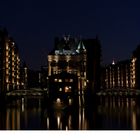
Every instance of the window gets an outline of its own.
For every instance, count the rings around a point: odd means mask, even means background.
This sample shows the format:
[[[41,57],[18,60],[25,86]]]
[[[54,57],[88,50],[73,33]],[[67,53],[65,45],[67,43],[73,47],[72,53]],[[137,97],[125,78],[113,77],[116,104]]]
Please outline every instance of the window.
[[[59,79],[58,82],[62,82],[62,79]]]
[[[57,79],[54,79],[55,82],[57,82]]]
[[[71,86],[66,86],[65,89],[65,93],[70,92],[71,92]]]
[[[73,82],[73,79],[70,79],[70,82]]]
[[[62,88],[59,88],[59,91],[62,91]]]
[[[73,82],[73,79],[65,79],[65,82]]]

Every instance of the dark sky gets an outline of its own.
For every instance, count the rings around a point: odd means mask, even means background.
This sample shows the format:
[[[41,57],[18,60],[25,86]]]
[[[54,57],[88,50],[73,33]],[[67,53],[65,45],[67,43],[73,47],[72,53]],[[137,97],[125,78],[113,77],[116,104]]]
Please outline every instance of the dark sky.
[[[84,38],[95,38],[96,34],[98,34],[102,47],[103,63],[111,63],[113,58],[117,61],[125,59],[130,58],[132,52],[140,42],[140,0],[0,0],[0,25],[6,27],[17,43],[19,47],[20,54],[22,59],[26,61],[30,68],[36,69],[40,69],[40,66],[46,64],[47,60],[47,55],[49,51],[53,48],[55,36],[62,36],[65,34],[69,34],[72,36],[77,37],[81,36]]]

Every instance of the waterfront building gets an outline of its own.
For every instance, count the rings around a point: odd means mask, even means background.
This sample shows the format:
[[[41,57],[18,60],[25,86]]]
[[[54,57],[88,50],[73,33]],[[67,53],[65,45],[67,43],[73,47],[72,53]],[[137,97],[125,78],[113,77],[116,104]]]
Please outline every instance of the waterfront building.
[[[140,69],[140,45],[138,45],[136,49],[133,51],[131,61],[131,88],[140,89],[140,71],[139,73]]]
[[[14,41],[12,37],[10,37],[6,29],[2,28],[0,28],[0,92],[2,93],[10,91],[15,89],[19,89],[20,83],[20,59],[17,45],[15,41]]]
[[[48,58],[48,76],[49,92],[50,94],[63,92],[64,94],[67,90],[72,93],[77,92],[78,95],[83,96],[87,93],[92,94],[100,90],[100,79],[101,81],[100,74],[100,66],[101,48],[100,43],[98,39],[82,39],[72,38],[69,36],[65,36],[62,38],[56,38],[55,41],[55,46],[53,50],[49,53]],[[67,77],[66,79],[61,75],[65,75]],[[67,86],[70,84],[72,86]],[[77,76],[77,81],[76,79]],[[65,82],[68,81],[70,82]],[[86,92],[89,91],[91,92]]]
[[[113,61],[113,63],[109,65],[104,67],[102,73],[102,87],[106,89],[117,88],[127,88],[136,89],[140,89],[140,72],[139,74],[140,68],[140,46],[139,44],[135,50],[134,50],[132,54],[131,59],[123,61],[122,61],[115,63]]]
[[[130,73],[131,69],[130,64],[131,66],[131,60],[123,60],[125,61],[120,61],[116,63],[113,60],[112,64],[111,64],[107,66],[106,66],[104,70],[105,70],[104,75],[105,73],[105,84],[102,86],[106,89],[119,88],[130,88],[131,84],[131,75]]]
[[[52,93],[49,96],[51,101],[55,99],[58,102],[62,100],[65,104],[70,105],[75,101],[72,99],[78,99],[78,79],[77,75],[65,72],[64,70],[63,72],[60,72],[62,73],[52,75],[49,79],[49,86],[50,88],[49,93]]]
[[[57,101],[57,99],[61,99],[65,101],[72,97],[77,97],[72,95],[76,95],[83,96],[85,91],[87,87],[87,72],[86,74],[87,58],[86,49],[84,44],[82,40],[75,39],[68,36],[64,36],[64,38],[59,39],[58,37],[55,41],[55,46],[53,50],[49,53],[48,58],[48,76],[49,86],[50,99],[55,99],[53,100]]]
[[[71,38],[68,36],[66,37],[65,35],[65,37],[59,40],[58,39],[58,43],[55,42],[55,47],[53,51],[49,53],[48,58],[48,77],[53,76],[51,75],[59,74],[65,71],[66,72],[68,73],[77,75],[78,79],[78,87],[77,87],[79,91],[82,90],[86,89],[87,82],[86,69],[87,57],[86,53],[86,49],[84,45],[82,40],[78,40]]]

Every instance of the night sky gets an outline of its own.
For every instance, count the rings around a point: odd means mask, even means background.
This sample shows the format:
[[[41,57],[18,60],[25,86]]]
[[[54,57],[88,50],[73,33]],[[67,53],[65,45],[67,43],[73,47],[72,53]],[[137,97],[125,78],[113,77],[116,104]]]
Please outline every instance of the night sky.
[[[47,62],[47,55],[49,51],[53,48],[54,44],[54,37],[61,36],[69,34],[74,37],[93,38],[97,35],[101,41],[102,49],[102,59],[105,64],[111,63],[114,57],[115,61],[122,60],[130,58],[132,52],[140,42],[140,0],[0,0],[0,25],[6,27],[11,36],[14,38],[18,45],[21,59],[25,61],[31,69],[40,69],[40,65],[45,65]]]

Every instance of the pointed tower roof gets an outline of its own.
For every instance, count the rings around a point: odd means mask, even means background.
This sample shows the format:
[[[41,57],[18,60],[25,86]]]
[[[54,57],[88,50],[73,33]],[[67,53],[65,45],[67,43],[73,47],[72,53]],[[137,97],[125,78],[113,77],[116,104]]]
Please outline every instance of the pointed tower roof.
[[[112,65],[115,65],[115,62],[113,58]]]
[[[80,40],[76,51],[80,53],[80,52],[85,51],[86,51],[85,45],[84,44],[82,40]]]

